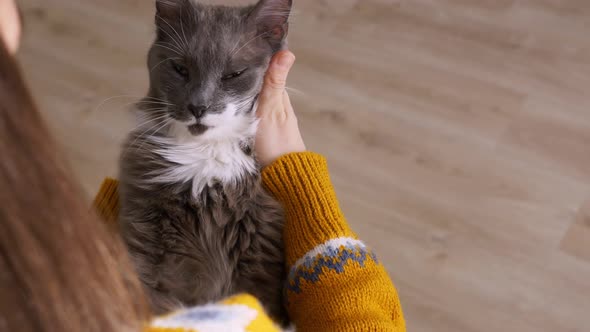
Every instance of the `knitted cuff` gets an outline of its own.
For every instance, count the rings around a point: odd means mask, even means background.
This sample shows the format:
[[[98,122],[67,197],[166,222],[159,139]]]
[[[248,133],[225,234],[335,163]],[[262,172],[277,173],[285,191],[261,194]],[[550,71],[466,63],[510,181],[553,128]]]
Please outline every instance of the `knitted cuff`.
[[[326,159],[319,154],[308,152],[288,154],[282,157],[263,170],[262,174],[263,182],[267,190],[285,207],[286,221],[284,232],[287,264],[291,266],[300,258],[317,246],[329,240],[344,237],[356,238],[346,222],[338,203],[335,192],[330,179]]]

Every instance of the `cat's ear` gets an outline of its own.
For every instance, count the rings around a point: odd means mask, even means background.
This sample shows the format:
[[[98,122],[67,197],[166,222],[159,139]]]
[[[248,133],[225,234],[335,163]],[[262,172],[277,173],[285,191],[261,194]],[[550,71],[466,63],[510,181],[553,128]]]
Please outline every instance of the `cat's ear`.
[[[181,7],[185,4],[186,0],[156,0],[156,24],[161,20],[167,20],[176,18],[179,14],[181,10]]]
[[[254,8],[250,14],[250,18],[256,26],[259,35],[270,43],[274,51],[278,51],[282,46],[287,35],[289,26],[288,21],[292,6],[292,0],[260,0],[254,7]]]

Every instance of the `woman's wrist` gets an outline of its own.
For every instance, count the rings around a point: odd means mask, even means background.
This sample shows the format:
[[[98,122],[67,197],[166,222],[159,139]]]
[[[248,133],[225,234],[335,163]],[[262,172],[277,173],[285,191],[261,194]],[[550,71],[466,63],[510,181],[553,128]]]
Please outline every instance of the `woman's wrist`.
[[[298,190],[304,190],[309,193],[322,192],[326,189],[322,184],[324,181],[318,182],[316,178],[329,177],[326,161],[324,157],[319,154],[312,152],[301,151],[284,154],[262,169],[262,176],[264,185],[275,198],[285,205],[299,201]],[[332,189],[330,184],[328,189]]]

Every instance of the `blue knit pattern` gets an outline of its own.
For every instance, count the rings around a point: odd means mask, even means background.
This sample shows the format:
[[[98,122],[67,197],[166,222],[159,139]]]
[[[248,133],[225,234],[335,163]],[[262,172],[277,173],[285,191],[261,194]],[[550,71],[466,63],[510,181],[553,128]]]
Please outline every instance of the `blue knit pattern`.
[[[339,274],[344,272],[347,264],[354,262],[358,263],[363,268],[367,259],[372,259],[376,264],[378,261],[376,255],[365,247],[357,245],[343,245],[338,248],[334,247],[327,247],[319,254],[314,257],[305,257],[304,261],[297,266],[292,267],[289,273],[286,289],[297,294],[302,293],[301,284],[303,280],[307,282],[316,283],[320,280],[325,271],[332,270]]]

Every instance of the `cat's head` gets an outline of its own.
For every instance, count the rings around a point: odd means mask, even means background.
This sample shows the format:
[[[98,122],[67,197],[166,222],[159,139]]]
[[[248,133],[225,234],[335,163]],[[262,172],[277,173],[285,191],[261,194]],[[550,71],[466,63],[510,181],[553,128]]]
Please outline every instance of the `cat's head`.
[[[270,59],[274,53],[283,48],[288,30],[288,20],[293,0],[260,0],[257,4],[246,7],[232,7],[205,5],[192,0],[156,0],[156,19],[157,37],[149,52],[148,65],[150,72],[150,92],[142,107],[148,117],[167,119],[176,130],[185,130],[192,136],[220,138],[244,129],[254,118],[253,109]]]

